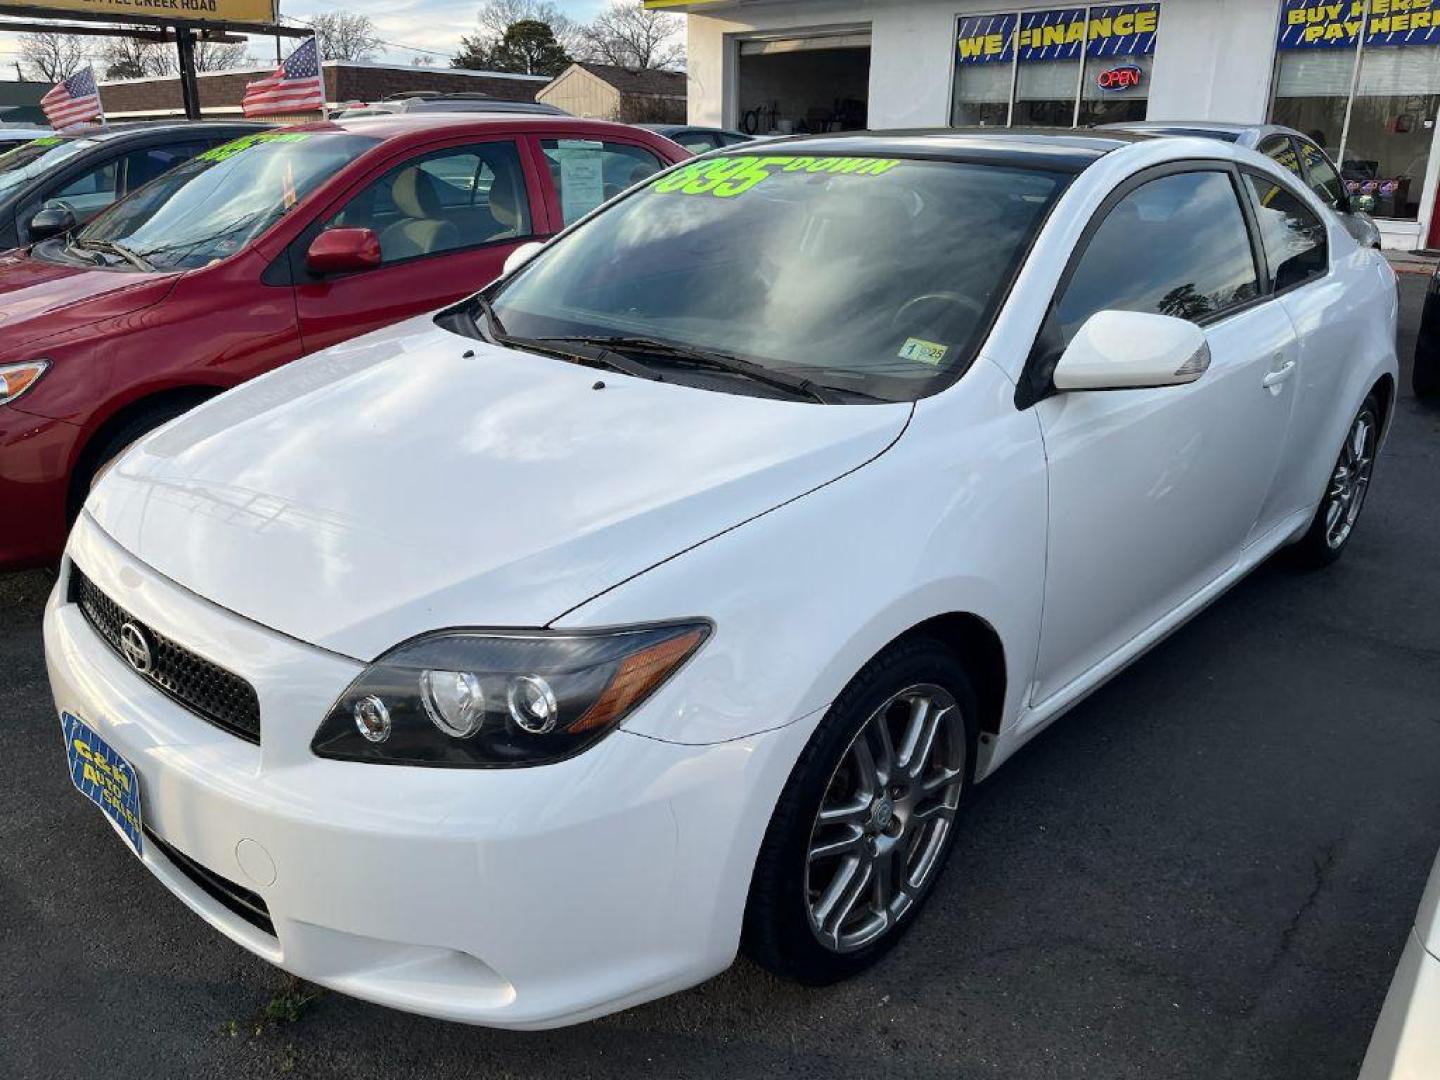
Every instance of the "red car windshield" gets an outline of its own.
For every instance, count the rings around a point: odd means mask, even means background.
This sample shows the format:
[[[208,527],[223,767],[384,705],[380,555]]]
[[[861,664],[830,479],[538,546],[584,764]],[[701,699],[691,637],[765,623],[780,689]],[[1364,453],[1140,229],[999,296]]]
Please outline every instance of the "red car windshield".
[[[266,231],[334,173],[377,145],[378,139],[341,132],[279,131],[250,134],[204,153],[157,178],[110,208],[76,235],[75,247],[123,249],[129,259],[156,270],[194,269],[231,256]]]

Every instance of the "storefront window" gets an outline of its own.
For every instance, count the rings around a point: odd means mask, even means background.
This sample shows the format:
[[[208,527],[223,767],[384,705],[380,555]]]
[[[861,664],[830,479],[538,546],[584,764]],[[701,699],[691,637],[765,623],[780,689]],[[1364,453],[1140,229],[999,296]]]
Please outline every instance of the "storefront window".
[[[1008,124],[1014,64],[1012,37],[1016,19],[1012,14],[962,18],[958,27],[959,53],[951,114],[951,126],[1004,126]]]
[[[1304,132],[1338,162],[1346,191],[1379,217],[1416,220],[1440,110],[1440,0],[1409,0],[1403,5],[1389,0],[1349,0],[1284,0],[1277,40],[1277,62],[1271,120]]]
[[[1440,48],[1433,45],[1374,48],[1368,43],[1361,60],[1358,84],[1340,169],[1348,187],[1357,186],[1361,194],[1375,197],[1374,215],[1409,220],[1416,220],[1440,102]]]
[[[1092,124],[1145,118],[1159,11],[1158,2],[1093,5],[960,18],[957,27],[957,66],[952,111],[953,125],[1010,123],[1015,126],[1070,126]]]
[[[1086,11],[1080,8],[1024,13],[1021,17],[1021,62],[1018,66],[1016,84],[1016,106],[1012,123],[1017,126],[1071,127],[1074,123],[1076,94],[1079,84]]]

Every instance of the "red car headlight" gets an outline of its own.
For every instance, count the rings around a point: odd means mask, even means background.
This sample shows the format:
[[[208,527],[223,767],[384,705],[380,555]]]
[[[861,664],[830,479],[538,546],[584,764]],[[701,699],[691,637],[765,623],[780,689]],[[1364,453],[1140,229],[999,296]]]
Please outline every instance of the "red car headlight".
[[[27,391],[43,376],[50,366],[50,362],[44,358],[15,364],[0,365],[0,405],[8,404],[14,401]]]

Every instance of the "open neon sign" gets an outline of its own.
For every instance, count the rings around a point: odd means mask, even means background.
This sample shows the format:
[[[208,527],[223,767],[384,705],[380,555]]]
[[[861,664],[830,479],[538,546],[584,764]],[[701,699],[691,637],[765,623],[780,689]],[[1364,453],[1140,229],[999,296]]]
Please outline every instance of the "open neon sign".
[[[1141,84],[1143,77],[1143,70],[1135,64],[1125,64],[1101,71],[1097,76],[1097,84],[1102,91],[1112,92],[1138,88]]]

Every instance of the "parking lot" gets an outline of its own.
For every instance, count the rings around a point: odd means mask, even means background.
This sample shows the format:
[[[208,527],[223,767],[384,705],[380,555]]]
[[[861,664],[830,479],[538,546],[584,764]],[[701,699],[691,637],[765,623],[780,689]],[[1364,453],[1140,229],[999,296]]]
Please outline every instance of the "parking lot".
[[[1347,557],[1327,572],[1300,574],[1279,561],[1266,566],[1035,742],[977,792],[947,873],[923,918],[887,961],[858,980],[819,992],[780,983],[745,961],[703,987],[575,1029],[532,1035],[474,1029],[403,1015],[293,983],[205,926],[145,873],[96,810],[69,788],[43,672],[39,629],[46,575],[0,577],[0,753],[4,785],[0,869],[0,1077],[248,1077],[811,1076],[1353,1078],[1440,838],[1440,413],[1408,396],[1408,376],[1363,522]],[[1425,278],[1402,275],[1401,357],[1408,361]]]

